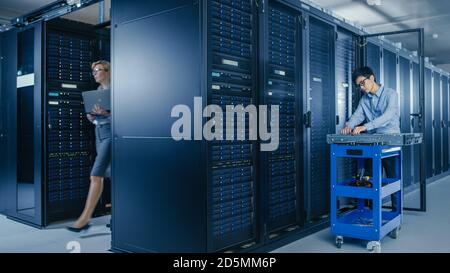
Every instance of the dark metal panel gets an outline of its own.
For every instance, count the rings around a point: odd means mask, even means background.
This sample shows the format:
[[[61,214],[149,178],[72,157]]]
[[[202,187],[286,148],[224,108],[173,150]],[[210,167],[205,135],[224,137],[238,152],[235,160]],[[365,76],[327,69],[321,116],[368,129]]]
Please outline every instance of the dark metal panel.
[[[367,43],[366,52],[366,58],[365,62],[367,66],[369,66],[373,71],[376,76],[376,80],[379,84],[380,83],[381,77],[381,55],[380,46],[374,44],[370,42]]]
[[[113,234],[112,247],[135,252],[206,252],[206,212],[205,208],[206,184],[198,165],[201,160],[201,142],[177,142],[171,139],[129,139],[119,138],[114,141],[113,196]],[[116,93],[122,91],[116,89]],[[114,57],[120,59],[119,55]]]
[[[413,84],[412,97],[412,113],[420,113],[420,107],[419,84],[419,63],[413,63],[412,84]],[[421,150],[421,145],[416,145],[412,147],[413,151],[413,167],[412,165],[413,171],[413,175],[412,184],[420,184],[420,172]],[[423,124],[418,117],[412,116],[411,120],[412,133],[421,133]],[[421,144],[424,145],[426,144]]]
[[[310,16],[309,33],[309,69],[310,93],[308,99],[310,100],[311,108],[310,152],[310,163],[309,168],[310,174],[309,189],[310,219],[318,219],[328,214],[330,207],[329,198],[330,186],[329,170],[330,166],[329,157],[329,146],[326,142],[326,135],[335,132],[335,96],[334,87],[335,83],[334,76],[334,48],[335,32],[334,27]]]
[[[443,113],[442,120],[442,128],[443,132],[442,136],[443,144],[443,172],[447,172],[449,169],[449,104],[448,106],[449,100],[449,96],[448,77],[444,76],[442,76],[442,115]]]
[[[426,115],[425,113],[426,123],[425,134],[426,156],[426,177],[430,179],[433,175],[433,124],[432,91],[433,93],[432,84],[432,72],[429,68],[425,68],[425,109]]]
[[[382,83],[385,87],[393,89],[397,91],[398,93],[397,86],[397,54],[386,49],[383,49],[383,71],[384,79]]]
[[[410,107],[411,97],[411,83],[410,79],[411,75],[410,71],[411,65],[410,60],[403,57],[399,57],[399,82],[400,84],[399,89],[400,107],[401,133],[411,133],[411,121],[410,117],[411,111]],[[410,186],[412,182],[412,163],[413,165],[412,156],[412,146],[407,146],[402,148],[402,154],[403,158],[402,162],[403,170],[403,183],[404,187]]]
[[[439,175],[442,171],[442,157],[441,159],[442,151],[442,133],[441,102],[441,76],[438,72],[434,72],[434,80],[433,91],[434,89],[433,98],[433,109],[434,113],[433,122],[434,133],[433,137],[434,157],[434,175]]]
[[[115,92],[115,123],[121,125],[116,127],[115,132],[118,136],[149,137],[171,137],[171,125],[175,121],[171,116],[171,111],[174,106],[181,104],[186,105],[193,109],[194,96],[200,96],[200,86],[198,80],[194,80],[200,72],[198,64],[200,60],[198,45],[199,40],[198,27],[195,23],[198,19],[196,14],[197,10],[191,7],[176,10],[163,14],[135,21],[115,28],[115,48],[121,58],[117,58],[114,72],[116,90],[125,90],[120,92]],[[155,2],[148,2],[137,6],[152,6]],[[143,106],[146,110],[143,116]],[[120,9],[127,9],[121,5]],[[131,5],[128,3],[123,6]]]
[[[174,252],[206,252],[206,222],[207,212],[206,191],[207,187],[204,170],[198,166],[203,166],[202,142],[186,141],[176,142],[171,139],[171,127],[175,119],[171,118],[170,111],[175,105],[184,104],[193,109],[194,96],[201,96],[200,73],[201,65],[198,4],[185,7],[117,26],[113,32],[113,161],[113,228],[112,247],[131,251]],[[113,1],[113,14],[121,13],[135,16],[127,8],[129,1]],[[145,10],[154,6],[154,2],[138,2],[133,8],[141,7]]]

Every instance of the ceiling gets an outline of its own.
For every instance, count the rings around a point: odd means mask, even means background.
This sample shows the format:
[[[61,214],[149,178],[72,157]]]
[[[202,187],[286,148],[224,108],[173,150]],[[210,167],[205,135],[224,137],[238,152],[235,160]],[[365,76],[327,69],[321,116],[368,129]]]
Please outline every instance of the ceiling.
[[[40,8],[55,1],[56,0],[0,0],[0,25],[8,24],[12,19],[31,12]],[[95,4],[74,12],[62,17],[69,19],[80,21],[91,24],[99,24],[99,4]],[[110,17],[109,12],[111,4],[111,0],[105,0],[105,21],[108,21]]]
[[[433,64],[450,72],[450,38],[450,6],[448,0],[312,0],[310,1],[341,16],[363,27],[370,33],[376,33],[394,31],[415,28],[425,28],[425,47],[426,55]],[[403,46],[413,51],[417,50],[417,35],[409,34],[407,35],[386,36],[386,38],[395,42],[402,42]],[[382,5],[369,5],[373,2],[378,2]]]
[[[450,35],[450,7],[448,0],[311,0],[313,3],[331,11],[344,18],[366,28],[366,30],[372,33],[376,33],[422,27],[425,28],[425,32],[426,38],[425,42],[426,54],[432,63],[450,72]],[[0,0],[0,25],[9,23],[11,19],[30,12],[54,1],[55,0]],[[93,24],[98,23],[99,12],[97,4],[65,16],[67,18]],[[396,42],[401,42],[406,47],[411,50],[417,50],[417,44],[415,36],[411,35],[395,36],[385,37]],[[110,0],[105,0],[105,10],[110,11]],[[109,11],[105,13],[105,20],[109,21]],[[369,5],[373,2],[378,2],[382,5]],[[434,34],[436,38],[432,38]]]

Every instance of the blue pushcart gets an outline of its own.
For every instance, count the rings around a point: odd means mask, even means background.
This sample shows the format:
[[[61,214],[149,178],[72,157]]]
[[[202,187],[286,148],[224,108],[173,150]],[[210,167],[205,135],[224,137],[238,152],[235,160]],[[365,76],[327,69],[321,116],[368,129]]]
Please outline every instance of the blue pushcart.
[[[367,145],[333,144],[331,146],[331,230],[335,238],[336,247],[340,248],[344,242],[344,237],[356,238],[369,241],[367,245],[368,250],[375,252],[381,252],[381,239],[388,235],[396,239],[403,220],[402,179],[402,173],[401,162],[402,150],[401,146]],[[372,177],[368,178],[366,185],[358,185],[358,177],[354,178],[349,178],[345,181],[339,181],[337,173],[338,166],[337,161],[340,158],[352,158],[356,160],[358,169],[363,168],[365,163],[366,159],[372,159]],[[395,156],[396,160],[396,178],[382,178],[382,159]],[[338,213],[338,198],[355,198],[357,207],[342,213]],[[383,198],[390,196],[396,194],[397,203],[392,211],[383,211]],[[367,206],[366,200],[370,200],[371,205]]]

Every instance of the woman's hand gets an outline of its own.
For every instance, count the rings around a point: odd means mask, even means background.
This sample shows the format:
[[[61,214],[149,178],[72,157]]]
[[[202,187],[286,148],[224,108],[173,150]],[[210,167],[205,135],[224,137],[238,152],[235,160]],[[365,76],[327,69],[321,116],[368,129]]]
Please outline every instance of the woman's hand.
[[[101,109],[100,105],[96,104],[92,110],[92,113],[96,115],[107,116],[111,115],[109,114],[111,113],[109,113],[102,108]]]

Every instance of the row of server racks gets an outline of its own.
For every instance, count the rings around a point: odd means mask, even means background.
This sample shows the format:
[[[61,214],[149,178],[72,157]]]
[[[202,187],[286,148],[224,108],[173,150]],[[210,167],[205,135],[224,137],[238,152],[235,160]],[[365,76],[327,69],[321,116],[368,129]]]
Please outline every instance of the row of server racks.
[[[400,100],[402,133],[423,131],[423,121],[419,116],[419,59],[410,52],[382,39],[368,39],[367,43],[360,43],[363,31],[306,4],[291,0],[195,0],[150,1],[130,4],[123,0],[113,0],[112,5],[111,39],[113,116],[112,205],[112,250],[127,252],[243,252],[269,249],[329,226],[330,205],[329,149],[325,135],[340,131],[357,106],[360,96],[351,79],[352,70],[363,64],[373,67],[380,83],[397,90]],[[78,216],[82,209],[89,181],[89,168],[95,155],[92,127],[83,116],[80,92],[95,89],[90,70],[91,61],[109,58],[109,31],[97,32],[90,26],[59,19],[35,24],[1,34],[1,53],[0,182],[0,211],[11,218],[40,227],[55,221]],[[208,116],[202,109],[207,105],[216,105],[224,111],[226,105],[279,105],[279,148],[271,152],[260,151],[264,141],[249,140],[249,117],[244,115],[245,127],[234,127],[234,136],[245,136],[246,141],[202,140],[202,130]],[[425,115],[426,175],[430,179],[446,174],[449,168],[449,74],[427,63],[425,71]],[[419,183],[420,146],[404,149],[403,171],[405,188],[414,189]],[[174,106],[181,106],[186,131],[190,130],[192,141],[172,139],[173,124],[180,116],[172,115]],[[339,165],[340,175],[348,177],[356,174],[353,162],[341,161]],[[110,203],[105,192],[98,213],[104,213]]]
[[[399,91],[402,133],[422,132],[422,122],[419,116],[419,60],[412,53],[384,39],[369,39],[365,44],[359,39],[365,32],[299,1],[279,0],[259,1],[245,0],[169,1],[128,5],[128,1],[116,0],[112,2],[113,120],[113,217],[112,249],[121,252],[242,252],[265,249],[300,237],[328,226],[330,209],[329,147],[325,135],[339,132],[356,108],[361,95],[352,83],[351,74],[356,67],[364,64],[373,67],[380,83]],[[253,105],[279,105],[279,148],[275,151],[262,153],[261,148],[265,141],[249,141],[248,114],[243,119],[247,127],[234,127],[235,135],[247,136],[246,141],[202,140],[201,133],[203,124],[211,126],[212,115],[202,115],[205,105],[215,105],[224,111],[226,105]],[[428,64],[426,98],[429,133],[426,137],[428,150],[429,177],[448,170],[448,74]],[[405,149],[403,162],[405,186],[411,189],[419,185],[420,146]],[[185,118],[184,130],[188,130],[188,140],[172,139],[172,125],[180,117]],[[339,165],[342,177],[355,175],[355,164],[343,160]],[[181,114],[170,112],[177,105],[183,105]],[[218,119],[227,122],[224,115]],[[270,118],[263,123],[270,124]]]
[[[380,81],[386,86],[399,92],[401,119],[401,133],[421,133],[423,125],[421,120],[416,114],[420,113],[419,96],[419,61],[416,55],[403,49],[396,48],[385,40],[369,40],[366,49],[366,63],[373,68],[376,75],[380,75]],[[450,127],[449,118],[449,73],[426,62],[425,69],[425,143],[426,147],[425,170],[425,175],[428,181],[432,181],[448,172],[450,166],[449,155],[449,131]],[[418,186],[420,165],[420,146],[408,146],[403,148],[403,181],[406,188],[414,189]]]
[[[15,220],[41,228],[55,222],[78,217],[82,211],[88,194],[90,179],[90,172],[95,156],[95,138],[92,124],[86,118],[81,92],[96,89],[91,72],[91,63],[99,58],[108,57],[109,30],[95,29],[93,25],[58,18],[50,21],[34,23],[25,27],[11,30],[1,35],[2,55],[1,130],[0,212]],[[96,215],[107,214],[110,209],[110,186],[106,185],[105,192],[96,211]]]

